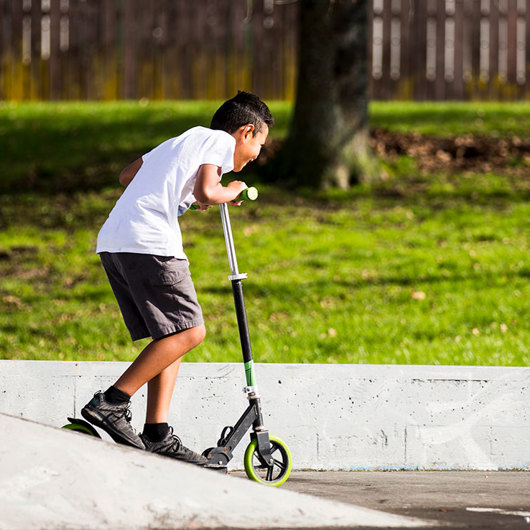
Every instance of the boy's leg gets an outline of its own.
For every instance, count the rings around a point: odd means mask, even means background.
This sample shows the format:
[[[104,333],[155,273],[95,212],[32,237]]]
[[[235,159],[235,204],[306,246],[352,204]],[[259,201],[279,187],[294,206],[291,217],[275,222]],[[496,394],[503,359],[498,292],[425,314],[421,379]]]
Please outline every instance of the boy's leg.
[[[114,385],[118,389],[131,395],[147,382],[148,386],[148,397],[146,417],[146,424],[143,432],[140,436],[147,450],[153,452],[190,463],[201,465],[207,464],[206,458],[184,446],[179,438],[173,434],[173,430],[167,423],[170,404],[182,357],[185,353],[199,344],[205,338],[205,325],[201,325],[170,336],[154,341],[146,347],[137,359]],[[148,381],[144,379],[154,373]]]
[[[118,380],[113,386],[131,396],[146,383],[150,381],[175,363],[180,360],[183,355],[201,343],[206,333],[204,324],[152,341]],[[172,394],[177,374],[170,369],[159,382],[163,384],[164,394],[167,398],[168,390]]]
[[[181,358],[177,360],[148,382],[148,391],[146,415],[146,424],[150,424],[167,423],[168,419],[169,409],[173,393],[181,362]]]
[[[146,420],[142,436],[147,438],[152,441],[160,441],[167,437],[170,431],[168,421],[169,409],[178,372],[180,367],[181,358],[169,366],[148,382],[148,392],[146,416]]]
[[[107,431],[116,441],[140,448],[145,448],[146,444],[134,431],[130,425],[130,415],[128,411],[128,397],[132,396],[139,388],[149,381],[154,379],[150,394],[151,410],[161,418],[166,418],[181,358],[184,354],[202,342],[205,335],[205,326],[201,325],[154,341],[146,347],[135,361],[113,386],[115,391],[122,394],[125,399],[120,399],[119,403],[109,402],[106,394],[113,388],[105,393],[97,393],[94,397],[81,411],[84,418]]]

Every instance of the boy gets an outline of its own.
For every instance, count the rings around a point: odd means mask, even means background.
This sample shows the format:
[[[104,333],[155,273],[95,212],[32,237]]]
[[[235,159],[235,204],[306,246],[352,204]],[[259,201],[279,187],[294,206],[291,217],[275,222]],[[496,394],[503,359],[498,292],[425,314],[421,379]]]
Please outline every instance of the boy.
[[[99,232],[97,250],[133,341],[147,337],[153,339],[121,377],[106,392],[98,392],[82,410],[84,418],[109,433],[117,442],[203,466],[207,462],[203,456],[184,447],[167,422],[170,403],[182,356],[203,341],[206,331],[184,252],[177,217],[195,203],[203,210],[220,203],[241,204],[234,201],[247,185],[240,181],[230,182],[226,187],[221,184],[222,175],[230,171],[239,172],[249,162],[256,159],[274,121],[267,106],[256,95],[240,91],[235,97],[225,102],[214,114],[210,129],[196,126],[175,138],[169,139],[125,168],[118,179],[126,188]],[[130,424],[129,400],[146,382],[148,386],[146,420],[143,433],[138,436]]]

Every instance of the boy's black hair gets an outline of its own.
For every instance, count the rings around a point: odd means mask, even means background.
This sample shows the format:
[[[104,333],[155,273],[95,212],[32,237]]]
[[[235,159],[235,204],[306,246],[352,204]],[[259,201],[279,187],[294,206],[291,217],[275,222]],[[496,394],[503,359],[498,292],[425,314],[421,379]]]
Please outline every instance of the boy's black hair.
[[[248,92],[238,91],[237,95],[223,103],[213,116],[210,128],[216,130],[223,130],[231,134],[242,126],[250,124],[254,125],[254,130],[253,135],[261,131],[264,123],[270,128],[274,123],[274,119],[267,105],[256,95]]]

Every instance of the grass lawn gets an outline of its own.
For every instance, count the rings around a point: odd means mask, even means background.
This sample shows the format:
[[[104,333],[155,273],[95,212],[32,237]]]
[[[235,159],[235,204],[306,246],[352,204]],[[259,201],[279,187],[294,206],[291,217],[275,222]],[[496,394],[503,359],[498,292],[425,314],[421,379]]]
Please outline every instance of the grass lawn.
[[[252,340],[257,362],[466,364],[519,366],[530,362],[530,296],[528,172],[525,177],[494,173],[424,173],[416,169],[413,160],[399,158],[385,162],[390,177],[377,185],[357,187],[350,192],[317,193],[288,197],[278,189],[262,184],[258,202],[230,209],[240,269],[250,275],[244,284]],[[155,104],[118,103],[112,104],[0,105],[0,140],[7,150],[0,160],[0,245],[0,359],[132,360],[147,342],[131,343],[94,249],[97,232],[120,192],[114,181],[121,166],[157,143],[197,123],[206,124],[217,103]],[[204,343],[186,361],[240,361],[240,351],[219,214],[213,210],[186,214],[181,218],[185,244],[209,333]],[[529,135],[530,105],[470,104],[372,104],[372,122],[376,127],[427,134],[455,135],[470,132],[496,137]],[[290,106],[279,102],[271,106],[277,118],[276,136],[285,135]],[[38,188],[49,193],[12,193],[13,185],[23,188],[27,178],[43,182]],[[81,181],[90,181],[87,191],[49,194],[63,183],[69,191]]]

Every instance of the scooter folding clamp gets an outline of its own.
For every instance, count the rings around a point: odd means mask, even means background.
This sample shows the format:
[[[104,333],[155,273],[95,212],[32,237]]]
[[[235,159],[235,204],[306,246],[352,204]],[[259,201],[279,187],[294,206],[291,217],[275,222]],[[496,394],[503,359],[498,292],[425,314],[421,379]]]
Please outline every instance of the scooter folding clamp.
[[[246,273],[237,273],[239,274],[231,275],[228,277],[230,281],[247,279],[248,278],[248,274]]]
[[[257,385],[253,385],[255,386],[246,386],[243,388],[243,392],[247,394],[250,399],[250,397],[254,398],[259,397],[259,393]]]

